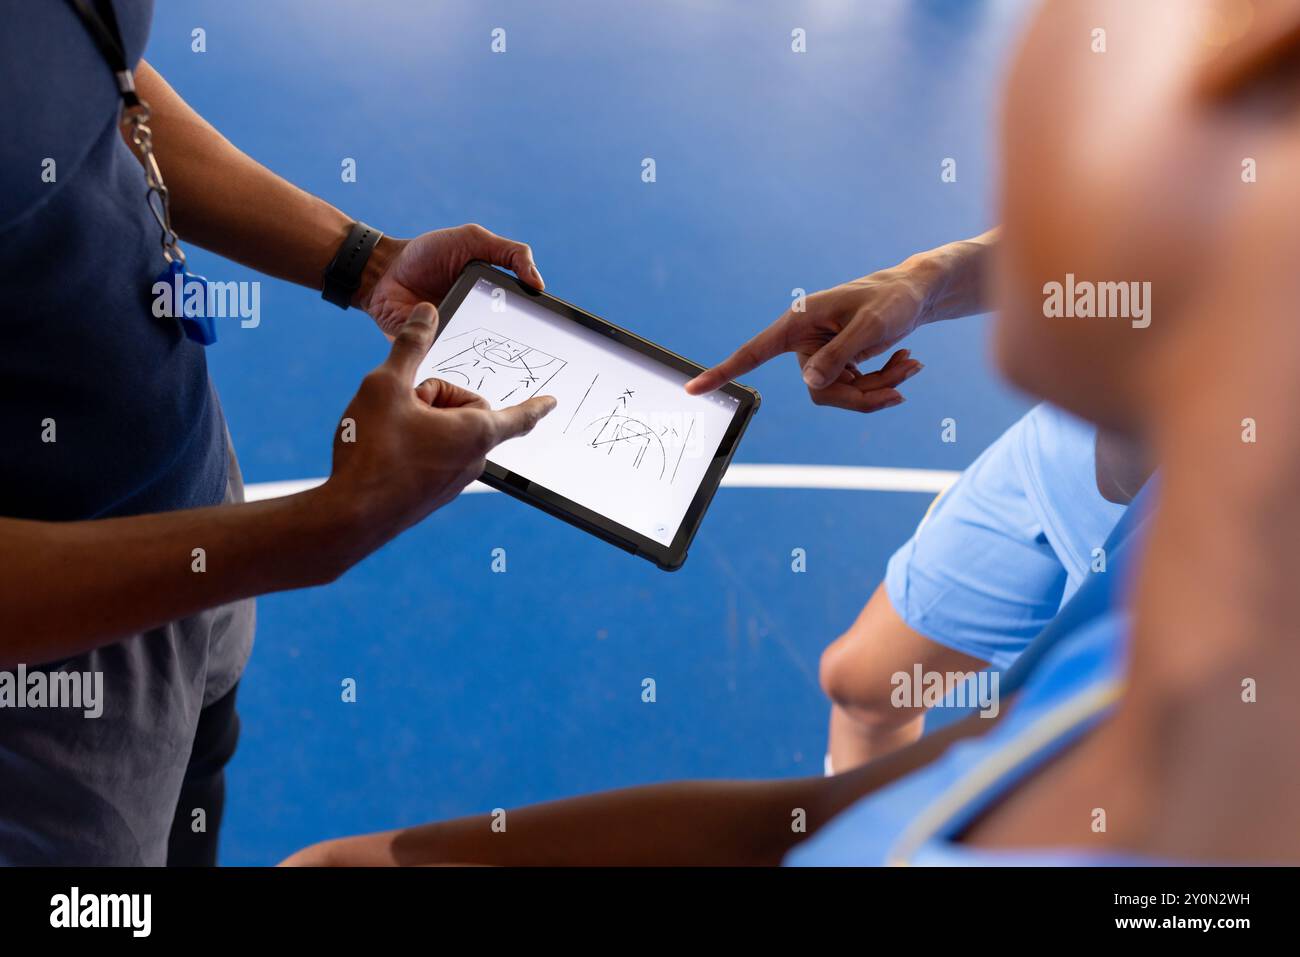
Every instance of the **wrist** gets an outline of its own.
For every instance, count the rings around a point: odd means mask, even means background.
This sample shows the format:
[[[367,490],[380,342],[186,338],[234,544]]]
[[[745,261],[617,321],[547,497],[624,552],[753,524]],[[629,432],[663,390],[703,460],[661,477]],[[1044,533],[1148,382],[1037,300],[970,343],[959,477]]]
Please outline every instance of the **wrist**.
[[[332,477],[321,485],[294,496],[300,509],[299,540],[305,548],[309,585],[330,584],[383,542],[375,540],[374,522],[368,522],[364,505],[357,497],[345,492]]]
[[[351,302],[352,306],[368,312],[373,292],[380,279],[386,274],[403,247],[407,244],[408,240],[398,239],[384,235],[380,239],[372,251],[361,276],[361,283]]]
[[[917,326],[925,325],[947,316],[941,314],[940,305],[951,273],[951,262],[936,250],[911,256],[900,265],[900,281],[906,284],[917,300]]]
[[[986,308],[985,282],[987,258],[996,243],[997,229],[971,239],[958,241],[916,254],[899,265],[924,293],[925,299],[918,324],[963,317],[981,312]]]

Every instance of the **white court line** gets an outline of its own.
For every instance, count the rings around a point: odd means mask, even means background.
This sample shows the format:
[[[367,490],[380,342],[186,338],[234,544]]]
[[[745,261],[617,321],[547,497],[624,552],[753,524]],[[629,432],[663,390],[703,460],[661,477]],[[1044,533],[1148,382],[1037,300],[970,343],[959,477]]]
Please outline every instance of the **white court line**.
[[[764,464],[733,463],[723,477],[721,487],[740,488],[773,488],[938,493],[949,487],[959,476],[961,472],[941,470],[879,467]],[[245,494],[248,502],[289,495],[319,486],[325,478],[256,483],[246,485]],[[473,482],[465,490],[466,494],[496,491],[478,482]]]

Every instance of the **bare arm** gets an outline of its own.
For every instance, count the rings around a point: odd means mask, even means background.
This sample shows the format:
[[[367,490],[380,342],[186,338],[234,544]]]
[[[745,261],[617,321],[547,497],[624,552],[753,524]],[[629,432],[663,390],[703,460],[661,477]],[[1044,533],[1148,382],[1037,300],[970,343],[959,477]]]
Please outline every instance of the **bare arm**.
[[[908,747],[850,773],[833,777],[762,781],[697,781],[677,782],[597,793],[507,811],[504,831],[493,830],[493,815],[482,815],[398,830],[326,841],[298,852],[283,863],[290,865],[381,866],[442,864],[533,865],[777,865],[789,850],[859,798],[932,761],[953,742],[987,730],[995,722],[975,717],[945,728]],[[806,812],[806,833],[794,829],[796,811]]]
[[[354,539],[348,512],[339,508],[330,490],[323,488],[276,500],[115,519],[61,523],[0,519],[0,603],[5,619],[0,646],[0,667],[58,660],[201,610],[252,595],[325,583],[333,579],[355,558],[348,544]]]
[[[324,270],[347,235],[353,219],[323,200],[304,191],[247,156],[187,104],[147,62],[141,61],[136,71],[137,90],[150,107],[154,147],[171,197],[173,222],[183,241],[190,241],[272,276],[319,290]],[[362,290],[373,286],[395,251],[397,241],[385,238],[371,255]]]
[[[989,279],[991,256],[996,247],[999,228],[995,227],[975,237],[950,243],[908,258],[898,268],[909,271],[926,283],[930,294],[923,322],[927,323],[974,315],[990,309]]]
[[[795,354],[814,403],[871,413],[904,401],[896,388],[922,368],[906,350],[897,350],[878,371],[861,373],[858,365],[885,353],[923,324],[982,312],[988,304],[989,265],[999,230],[994,229],[971,239],[955,242],[912,255],[900,264],[807,296],[727,358],[685,385],[691,394],[707,393],[784,353]]]
[[[244,154],[197,113],[143,60],[137,71],[137,87],[150,106],[154,145],[172,200],[173,222],[183,242],[190,241],[258,270],[314,289],[321,288],[324,271],[348,233],[353,219],[321,199],[303,191]],[[479,259],[513,271],[525,282],[539,289],[545,286],[528,245],[497,235],[475,223],[430,231],[408,240],[385,235],[371,253],[351,304],[367,312],[386,336],[394,336],[419,302],[440,303],[468,261]]]
[[[370,551],[447,502],[482,472],[487,451],[506,438],[526,433],[555,404],[550,397],[536,397],[511,408],[493,411],[478,396],[436,380],[410,385],[433,339],[437,312],[426,303],[416,309],[394,343],[388,360],[369,374],[343,416],[351,420],[351,442],[336,436],[332,477],[322,488],[278,500],[114,519],[61,523],[0,518],[0,665],[53,662],[202,609],[248,596],[327,582]]]

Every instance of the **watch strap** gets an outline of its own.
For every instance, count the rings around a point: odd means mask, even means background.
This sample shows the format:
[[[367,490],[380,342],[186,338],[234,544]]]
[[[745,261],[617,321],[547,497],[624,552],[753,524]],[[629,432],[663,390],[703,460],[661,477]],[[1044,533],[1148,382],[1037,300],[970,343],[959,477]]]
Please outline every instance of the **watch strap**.
[[[360,288],[365,267],[375,247],[383,235],[380,231],[360,222],[353,222],[348,235],[325,270],[322,285],[322,298],[344,309],[349,308],[353,297]]]

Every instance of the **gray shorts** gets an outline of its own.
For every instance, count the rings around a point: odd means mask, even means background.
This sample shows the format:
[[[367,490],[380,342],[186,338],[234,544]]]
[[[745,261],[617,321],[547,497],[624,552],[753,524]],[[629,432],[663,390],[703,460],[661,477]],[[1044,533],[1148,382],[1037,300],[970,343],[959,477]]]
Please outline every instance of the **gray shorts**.
[[[87,717],[86,708],[54,707],[0,708],[0,865],[165,865],[169,833],[189,759],[201,708],[223,697],[237,683],[252,649],[255,603],[250,599],[209,610],[65,661],[29,668],[27,672],[102,674],[101,714]],[[243,502],[242,477],[232,448],[225,502]]]

